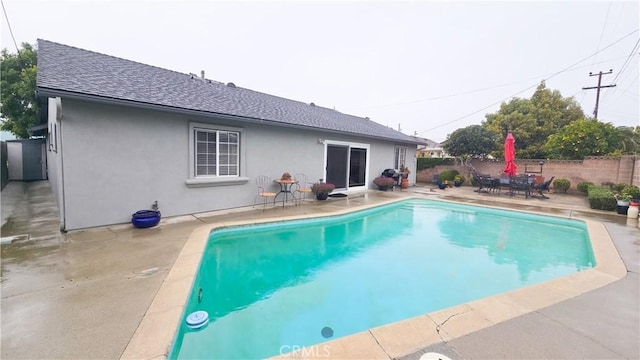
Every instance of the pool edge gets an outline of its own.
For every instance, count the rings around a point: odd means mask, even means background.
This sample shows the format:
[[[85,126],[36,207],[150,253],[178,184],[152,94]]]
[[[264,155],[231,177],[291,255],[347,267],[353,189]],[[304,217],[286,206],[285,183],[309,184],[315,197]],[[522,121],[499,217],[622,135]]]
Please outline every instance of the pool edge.
[[[297,353],[284,354],[275,358],[374,358],[394,358],[409,354],[422,348],[443,341],[448,341],[571,298],[609,284],[626,276],[627,270],[604,225],[600,222],[537,212],[523,211],[540,215],[569,218],[585,222],[596,262],[596,267],[560,278],[434,312],[371,329],[345,337],[308,347]],[[290,215],[277,218],[222,222],[203,225],[193,230],[120,358],[125,359],[167,359],[170,350],[188,299],[189,293],[210,233],[215,229],[233,226],[258,224],[341,215],[411,199],[424,199],[428,197],[414,196],[386,200],[375,204],[366,204],[327,213]]]

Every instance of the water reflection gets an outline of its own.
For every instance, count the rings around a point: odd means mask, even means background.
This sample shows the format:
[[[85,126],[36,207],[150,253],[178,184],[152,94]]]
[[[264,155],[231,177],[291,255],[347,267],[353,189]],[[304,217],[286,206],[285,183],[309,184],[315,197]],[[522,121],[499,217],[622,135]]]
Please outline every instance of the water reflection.
[[[453,210],[446,215],[438,222],[438,227],[443,237],[450,243],[460,247],[469,248],[484,249],[491,259],[497,264],[514,264],[517,268],[521,281],[527,281],[531,273],[559,266],[570,266],[578,271],[594,266],[593,257],[590,249],[587,232],[583,226],[573,225],[568,222],[554,221],[545,221],[544,217],[525,218],[520,215],[513,214],[503,211],[497,211],[489,213],[480,212],[458,211]]]
[[[208,248],[201,265],[199,284],[204,284],[201,308],[214,309],[210,315],[212,320],[271,296],[273,292],[286,287],[299,285],[310,280],[314,273],[331,264],[355,257],[366,249],[384,244],[390,240],[391,236],[411,227],[413,219],[411,208],[399,208],[395,211],[381,213],[379,211],[365,218],[350,216],[345,220],[329,219],[311,222],[283,223],[278,226],[257,226],[233,232],[221,232],[212,236],[212,242]]]

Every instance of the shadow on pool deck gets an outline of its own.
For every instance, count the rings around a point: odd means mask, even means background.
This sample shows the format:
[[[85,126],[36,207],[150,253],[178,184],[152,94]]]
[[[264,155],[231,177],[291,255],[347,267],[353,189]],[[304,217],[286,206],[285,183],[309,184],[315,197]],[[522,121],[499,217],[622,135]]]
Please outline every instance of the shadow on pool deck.
[[[347,207],[376,203],[413,192],[437,196],[448,200],[557,214],[602,221],[611,235],[628,271],[627,276],[621,280],[591,292],[447,342],[434,345],[405,358],[418,359],[423,352],[435,351],[457,358],[640,358],[640,295],[638,274],[640,262],[637,220],[629,220],[611,212],[591,211],[583,195],[550,194],[550,199],[525,199],[521,196],[477,194],[469,187],[430,191],[428,187],[414,187],[407,191],[382,192],[374,191],[324,202],[310,201],[301,206],[226,213],[220,212],[164,219],[159,227],[137,230],[128,225],[111,226],[62,234],[58,232],[57,211],[47,181],[29,183],[11,182],[2,192],[2,237],[29,235],[2,247],[1,357],[5,359],[84,358],[114,359],[120,357],[191,232],[199,226],[223,220],[278,218],[285,215],[326,213]]]

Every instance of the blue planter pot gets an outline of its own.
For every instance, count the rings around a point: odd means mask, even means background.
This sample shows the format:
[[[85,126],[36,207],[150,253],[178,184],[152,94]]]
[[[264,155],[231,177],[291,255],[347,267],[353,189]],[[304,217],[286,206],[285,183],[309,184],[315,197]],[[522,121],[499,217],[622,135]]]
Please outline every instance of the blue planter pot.
[[[316,196],[317,200],[326,200],[328,197],[328,193],[327,193],[321,192],[323,193],[317,193]]]
[[[132,215],[132,219],[131,221],[134,226],[138,228],[147,228],[155,226],[159,223],[161,216],[160,211],[146,210],[140,210],[133,214]]]

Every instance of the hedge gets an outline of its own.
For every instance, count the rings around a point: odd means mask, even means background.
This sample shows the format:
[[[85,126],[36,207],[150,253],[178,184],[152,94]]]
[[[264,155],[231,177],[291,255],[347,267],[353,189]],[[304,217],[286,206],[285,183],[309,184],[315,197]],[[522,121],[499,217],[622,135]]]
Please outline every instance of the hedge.
[[[444,182],[445,180],[448,181],[453,182],[456,176],[460,174],[458,170],[451,169],[453,170],[445,170],[439,173],[439,182]]]
[[[455,158],[417,158],[417,171],[426,169],[433,168],[440,165],[455,165]]]
[[[588,187],[588,199],[591,209],[608,210],[616,210],[617,205],[617,201],[609,187],[605,186],[599,186],[593,185]]]
[[[595,185],[591,182],[585,181],[577,184],[577,189],[581,192],[585,194],[589,193],[588,192],[588,189],[589,187]]]
[[[569,180],[561,178],[557,178],[559,179],[554,180],[553,185],[554,190],[562,191],[563,193],[567,193],[567,191],[570,187],[571,184]]]

